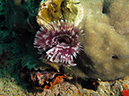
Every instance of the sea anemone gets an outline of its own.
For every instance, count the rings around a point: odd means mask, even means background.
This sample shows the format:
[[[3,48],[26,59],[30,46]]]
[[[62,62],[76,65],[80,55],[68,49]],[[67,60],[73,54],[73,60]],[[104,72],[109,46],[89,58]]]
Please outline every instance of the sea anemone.
[[[37,48],[38,48],[40,54],[43,54],[41,53],[46,52],[47,59],[51,62],[54,63],[60,63],[64,65],[65,66],[76,66],[76,63],[74,63],[74,59],[78,56],[76,55],[79,54],[79,51],[82,50],[82,47],[78,39],[80,35],[82,35],[83,30],[80,29],[82,28],[78,28],[75,26],[74,25],[72,21],[71,23],[67,21],[61,20],[62,21],[58,21],[58,23],[54,21],[55,22],[50,22],[50,24],[48,24],[44,27],[42,27],[41,26],[40,31],[37,31],[35,40],[34,41],[34,47]],[[43,57],[40,58],[43,59]]]

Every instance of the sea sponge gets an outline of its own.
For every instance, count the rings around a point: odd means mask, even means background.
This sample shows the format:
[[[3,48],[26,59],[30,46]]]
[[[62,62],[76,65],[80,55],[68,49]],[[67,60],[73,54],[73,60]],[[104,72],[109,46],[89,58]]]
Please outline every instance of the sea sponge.
[[[84,71],[87,76],[88,74],[88,77],[93,78],[95,79],[100,78],[103,80],[112,80],[120,78],[124,76],[128,75],[129,71],[128,69],[129,67],[129,45],[128,38],[126,38],[128,31],[129,26],[128,23],[129,18],[128,17],[129,11],[128,13],[129,5],[128,7],[129,3],[127,0],[114,0],[114,2],[109,6],[110,8],[109,13],[106,14],[102,13],[103,9],[103,4],[102,0],[98,0],[94,2],[92,1],[94,0],[85,0],[85,3],[82,4],[85,12],[84,13],[84,17],[80,25],[84,31],[85,33],[84,37],[82,38],[81,36],[81,44],[83,45],[85,54],[88,56],[81,60],[84,62],[80,63],[80,66],[85,66],[85,70]],[[86,63],[89,62],[85,60],[87,57],[90,58],[91,64],[90,64]],[[87,65],[91,65],[92,67],[93,68],[87,67]],[[91,71],[88,72],[86,71],[90,69]],[[126,33],[126,36],[122,34]]]

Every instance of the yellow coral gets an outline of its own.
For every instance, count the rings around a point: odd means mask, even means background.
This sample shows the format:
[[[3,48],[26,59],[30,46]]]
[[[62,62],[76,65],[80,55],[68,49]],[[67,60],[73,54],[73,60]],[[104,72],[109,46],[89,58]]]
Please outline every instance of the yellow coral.
[[[37,18],[37,22],[41,25],[46,25],[44,24],[50,22],[54,20],[60,20],[58,19],[62,18],[61,9],[61,4],[63,0],[58,0],[58,3],[57,0],[51,0],[53,1],[49,0],[45,2],[41,2],[38,14]]]
[[[75,21],[75,24],[78,25],[78,24],[81,20],[83,16],[83,8],[81,6],[79,1],[77,0],[48,0],[44,2],[41,2],[39,10],[37,17],[37,20],[38,24],[42,26],[52,21],[57,21],[62,19],[70,21]]]

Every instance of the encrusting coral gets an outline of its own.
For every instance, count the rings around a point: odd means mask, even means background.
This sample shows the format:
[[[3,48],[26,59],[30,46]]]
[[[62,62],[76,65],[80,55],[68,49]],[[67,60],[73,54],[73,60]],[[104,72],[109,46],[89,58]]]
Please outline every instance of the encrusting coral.
[[[82,4],[84,9],[84,17],[80,25],[84,31],[85,33],[84,37],[82,38],[81,39],[81,44],[83,45],[85,54],[90,58],[91,62],[92,68],[89,67],[88,69],[87,64],[88,65],[86,60],[85,59],[84,61],[85,57],[83,59],[81,58],[83,61],[83,62],[79,64],[85,66],[85,69],[84,71],[87,72],[88,77],[93,78],[100,78],[103,80],[111,80],[120,78],[125,76],[128,75],[129,71],[128,69],[129,67],[129,45],[128,38],[126,38],[126,36],[128,37],[128,34],[125,35],[121,33],[128,33],[128,31],[127,31],[129,26],[128,23],[128,14],[129,12],[127,10],[129,9],[128,4],[129,4],[127,0],[114,0],[114,2],[109,6],[110,8],[108,13],[102,13],[103,9],[103,5],[102,7],[103,2],[100,0],[99,0],[95,2],[87,0],[85,0],[85,2],[86,3]],[[89,69],[92,70],[88,72],[86,71],[85,70],[87,70]],[[117,26],[120,25],[121,27]],[[124,4],[127,3],[126,5]]]
[[[61,7],[61,3],[62,5],[63,0],[58,0],[60,1],[55,0],[51,1],[52,0],[47,0],[45,3],[44,0],[42,0],[40,4],[39,13],[38,11],[37,20],[38,24],[43,25],[41,26],[45,25],[45,24],[55,20],[58,20],[62,18]]]
[[[74,21],[76,26],[77,24],[78,26],[78,23],[82,20],[83,14],[83,8],[80,4],[80,1],[78,0],[46,0],[44,3],[44,0],[42,0],[40,4],[39,10],[36,19],[37,17],[37,23],[41,26],[45,26],[45,24],[50,22],[57,21],[63,19],[69,21]]]

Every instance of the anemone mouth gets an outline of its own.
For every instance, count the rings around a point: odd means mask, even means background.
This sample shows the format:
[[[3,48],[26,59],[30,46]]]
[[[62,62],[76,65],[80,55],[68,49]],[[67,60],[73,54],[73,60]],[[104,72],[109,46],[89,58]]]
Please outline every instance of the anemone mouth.
[[[72,43],[72,40],[69,36],[65,35],[63,36],[58,37],[58,43],[61,44],[61,43],[70,44]]]

